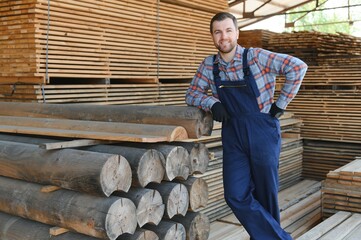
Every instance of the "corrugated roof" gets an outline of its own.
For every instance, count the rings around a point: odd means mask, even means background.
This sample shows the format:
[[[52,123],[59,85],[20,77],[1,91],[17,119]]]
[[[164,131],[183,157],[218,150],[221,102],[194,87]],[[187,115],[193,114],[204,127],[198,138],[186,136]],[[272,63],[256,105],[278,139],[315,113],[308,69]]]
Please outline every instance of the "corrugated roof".
[[[309,2],[313,1],[315,0],[229,0],[229,11],[237,17],[238,21],[239,28],[242,28],[257,22],[279,14],[284,13],[289,10],[302,5]]]

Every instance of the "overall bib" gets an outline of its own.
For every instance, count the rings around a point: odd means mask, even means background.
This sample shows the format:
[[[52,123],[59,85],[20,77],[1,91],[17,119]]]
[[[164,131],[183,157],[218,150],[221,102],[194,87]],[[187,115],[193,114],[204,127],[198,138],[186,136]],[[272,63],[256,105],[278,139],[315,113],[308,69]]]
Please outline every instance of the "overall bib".
[[[230,207],[237,218],[245,228],[253,240],[275,240],[280,239],[284,240],[293,239],[280,227],[280,219],[278,203],[278,171],[281,142],[279,120],[265,113],[261,113],[256,99],[260,94],[253,76],[250,71],[247,60],[247,55],[248,49],[245,49],[243,56],[243,65],[244,79],[236,81],[222,81],[220,78],[218,64],[213,64],[213,73],[219,99],[230,115],[230,119],[222,124],[223,164],[224,194],[226,202]]]

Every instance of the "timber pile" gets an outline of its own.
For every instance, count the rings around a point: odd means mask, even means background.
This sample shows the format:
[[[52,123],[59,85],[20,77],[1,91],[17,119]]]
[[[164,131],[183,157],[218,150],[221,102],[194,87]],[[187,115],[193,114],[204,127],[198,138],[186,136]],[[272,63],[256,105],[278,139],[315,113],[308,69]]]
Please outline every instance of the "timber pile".
[[[291,236],[295,239],[316,225],[321,221],[321,183],[314,180],[302,180],[302,181],[290,187],[279,192],[279,203],[281,214],[281,225],[287,232],[291,233]],[[235,240],[233,239],[242,240],[248,240],[249,236],[245,229],[241,225],[233,214],[223,218],[211,224],[211,232],[209,240]]]
[[[71,231],[75,238],[88,236],[103,239],[143,239],[146,235],[148,239],[208,239],[210,223],[208,217],[199,211],[207,205],[208,197],[208,185],[203,179],[192,176],[195,172],[201,174],[206,171],[209,159],[208,150],[204,144],[175,142],[171,143],[143,144],[120,142],[110,145],[101,145],[102,141],[60,139],[54,138],[55,135],[48,134],[48,139],[30,136],[1,134],[0,175],[1,192],[0,203],[0,217],[7,219],[0,223],[0,228],[12,228],[4,233],[6,238],[24,224],[24,228],[34,227],[44,234],[50,229],[59,228],[51,234],[56,235]],[[25,115],[13,121],[19,123],[20,118],[26,120],[60,118],[65,125],[69,117],[90,118],[86,125],[90,124],[97,118],[114,121],[120,120],[141,122],[152,121],[152,116],[157,115],[159,125],[164,121],[172,122],[172,118],[164,108],[138,108],[132,107],[130,113],[125,110],[111,108],[89,109],[82,105],[12,104],[8,105],[4,102],[2,117],[7,118],[6,114]],[[196,119],[202,115],[196,114],[199,110],[191,107],[192,111],[178,111],[176,115],[177,121],[190,121],[189,129],[195,130],[194,137],[206,129],[211,130],[209,126],[201,126]],[[48,122],[46,127],[52,127],[50,133],[60,127]],[[20,232],[18,239],[26,239]],[[90,131],[95,126],[90,126],[86,131]],[[34,229],[31,234],[39,234]],[[29,239],[39,239],[33,235]],[[75,127],[68,125],[69,130]]]
[[[95,79],[126,80],[139,79],[143,82],[156,82],[160,79],[180,78],[187,79],[192,75],[202,59],[206,56],[214,52],[214,47],[209,40],[209,21],[214,12],[226,10],[228,5],[226,0],[219,1],[213,0],[201,3],[201,8],[196,6],[200,3],[180,0],[174,1],[165,1],[150,0],[140,1],[132,0],[125,2],[112,0],[95,3],[89,0],[75,1],[18,0],[20,1],[7,1],[0,4],[1,19],[0,60],[1,65],[0,83],[9,83],[48,84],[54,81],[60,83],[70,78],[73,83],[84,80]]]
[[[212,222],[230,214],[231,210],[230,209],[224,200],[223,192],[222,167],[222,157],[221,129],[221,124],[215,124],[211,136],[204,137],[194,140],[184,140],[187,141],[192,141],[204,143],[210,151],[211,155],[207,171],[202,174],[196,174],[195,176],[203,179],[207,182],[209,189],[209,198],[207,207],[206,207],[200,211],[207,215]],[[282,135],[282,146],[280,158],[279,177],[280,175],[280,189],[284,189],[300,181],[302,172],[302,157],[303,147],[302,140],[300,137],[300,128],[302,124],[302,121],[293,117],[293,114],[288,112],[280,120]]]
[[[108,105],[136,105],[185,105],[184,96],[190,83],[147,83],[127,84],[87,84],[35,85],[22,85],[12,84],[2,85],[0,92],[0,98],[2,101],[23,102],[56,103],[56,104],[69,103],[87,104]]]
[[[255,48],[259,48],[268,49],[268,43],[273,36],[277,34],[277,33],[266,30],[260,29],[258,30],[242,30],[239,32],[238,43],[239,44],[243,47],[248,48],[252,47]]]
[[[339,211],[326,220],[316,226],[298,238],[296,240],[312,240],[323,239],[344,240],[359,239],[361,235],[361,216],[360,214],[343,211]]]
[[[310,65],[336,65],[359,64],[361,60],[361,39],[350,35],[342,34],[335,34],[316,32],[303,31],[299,32],[274,34],[268,43],[268,49],[272,51],[289,54],[300,58]]]
[[[360,204],[361,200],[361,192],[360,188],[361,182],[361,158],[357,156],[355,160],[335,170],[331,171],[327,174],[327,178],[323,181],[322,186],[322,191],[323,195],[322,198],[323,217],[326,218],[330,216],[338,211],[344,211],[356,213],[361,213],[361,208]]]

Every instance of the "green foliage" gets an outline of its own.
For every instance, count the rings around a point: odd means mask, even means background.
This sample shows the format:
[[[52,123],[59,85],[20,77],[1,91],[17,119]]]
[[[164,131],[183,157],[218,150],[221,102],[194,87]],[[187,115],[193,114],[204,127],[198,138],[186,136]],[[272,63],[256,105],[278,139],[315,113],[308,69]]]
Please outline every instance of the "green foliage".
[[[316,1],[311,2],[307,4],[301,6],[293,10],[288,12],[286,16],[286,23],[295,22],[295,27],[291,28],[287,28],[286,31],[315,31],[329,33],[335,33],[339,32],[348,34],[352,34],[355,32],[360,30],[358,24],[352,24],[352,20],[360,20],[359,14],[361,7],[347,8],[338,8],[336,7],[347,6],[348,1],[330,0],[319,0],[319,7],[316,9],[325,9],[321,11],[311,11],[316,8]],[[349,5],[354,5],[361,4],[361,0],[349,0]]]

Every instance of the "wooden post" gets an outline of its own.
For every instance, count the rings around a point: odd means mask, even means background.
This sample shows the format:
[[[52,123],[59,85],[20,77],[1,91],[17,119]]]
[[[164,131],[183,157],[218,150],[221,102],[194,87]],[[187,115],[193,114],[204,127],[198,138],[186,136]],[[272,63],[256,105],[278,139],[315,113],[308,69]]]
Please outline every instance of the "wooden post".
[[[154,149],[145,149],[141,148],[129,147],[117,145],[99,145],[95,146],[87,147],[83,148],[83,149],[91,151],[114,154],[118,154],[125,157],[128,161],[131,167],[133,179],[132,180],[132,187],[145,187],[148,183],[152,182],[159,183],[163,180],[165,173],[165,169],[163,165],[165,161],[163,154],[158,151]]]
[[[204,135],[208,136],[212,133],[213,121],[211,114],[195,107],[185,106],[151,106],[129,105],[104,105],[100,107],[96,105],[86,104],[51,104],[29,103],[22,103],[0,102],[0,115],[7,116],[18,116],[35,117],[84,120],[96,121],[121,122],[151,124],[168,125],[183,126],[186,130],[190,138],[198,138]]]
[[[136,214],[136,208],[133,202],[129,199],[112,196],[110,197],[99,197],[63,189],[48,193],[41,193],[41,185],[4,177],[0,177],[0,211],[47,224],[66,228],[73,231],[100,238],[108,238],[113,240],[123,233],[134,233],[137,225]]]
[[[131,199],[135,205],[137,209],[136,211],[138,226],[141,227],[147,223],[151,224],[156,225],[160,222],[164,214],[165,205],[163,203],[162,197],[158,191],[152,189],[140,188],[131,188],[127,193],[117,192],[113,194],[120,197]]]
[[[102,154],[94,152],[84,151],[72,149],[66,149],[50,151],[45,150],[30,144],[0,141],[0,175],[37,183],[55,185],[68,189],[94,194],[99,194],[108,196],[116,190],[121,191],[128,191],[130,187],[132,178],[131,169],[126,159],[120,155],[108,154]]]
[[[50,230],[52,226],[38,222],[30,220],[0,212],[0,239],[23,240],[47,240],[51,239],[58,240],[95,240],[99,238],[96,238],[78,233],[69,232],[65,233],[55,236],[50,236]]]
[[[154,232],[158,235],[160,239],[165,240],[185,240],[186,238],[186,232],[184,227],[182,224],[172,221],[167,220],[163,220],[156,226],[151,225],[147,224],[143,228],[150,230]]]
[[[207,216],[201,213],[197,212],[198,213],[188,212],[184,217],[182,216],[175,216],[172,220],[176,222],[180,223],[185,227],[186,233],[186,239],[189,240],[207,240],[209,236],[210,230],[210,222]]]
[[[151,183],[147,185],[147,188],[154,189],[158,191],[161,195],[163,200],[163,202],[165,205],[165,212],[164,217],[171,219],[174,216],[179,214],[184,216],[186,214],[189,204],[189,197],[188,192],[186,188],[183,184],[176,183],[163,181],[161,184]]]
[[[183,184],[187,189],[189,196],[189,211],[196,212],[200,210],[201,208],[206,207],[208,200],[208,193],[209,193],[208,189],[208,185],[204,179],[191,176],[186,180],[173,180],[176,182]]]

